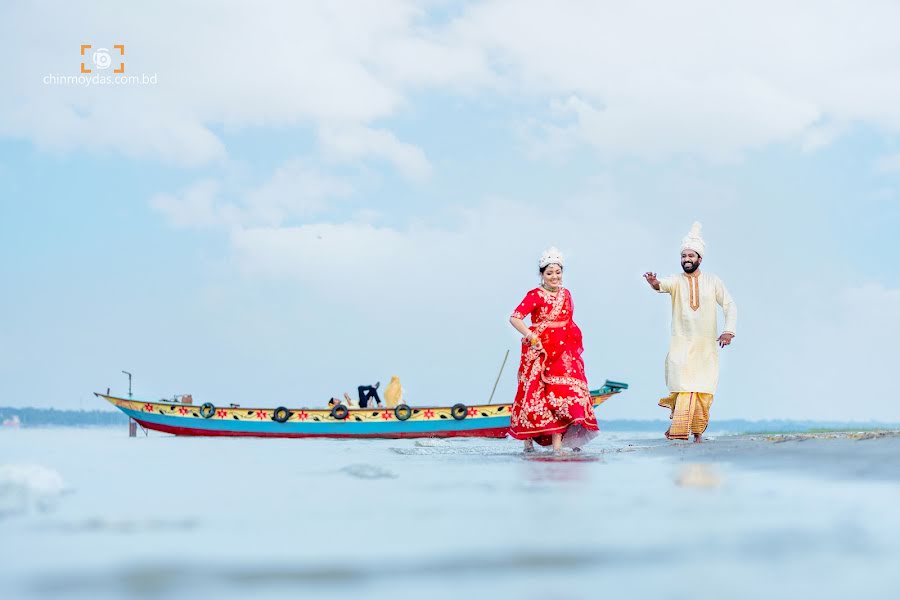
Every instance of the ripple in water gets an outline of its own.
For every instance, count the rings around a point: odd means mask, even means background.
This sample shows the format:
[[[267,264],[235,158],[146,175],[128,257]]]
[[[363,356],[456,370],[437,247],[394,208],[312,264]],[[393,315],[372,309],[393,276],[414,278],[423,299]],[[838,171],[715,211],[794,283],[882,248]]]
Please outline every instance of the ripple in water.
[[[392,479],[398,476],[391,471],[380,466],[368,464],[354,464],[343,467],[340,471],[355,478],[364,479]]]

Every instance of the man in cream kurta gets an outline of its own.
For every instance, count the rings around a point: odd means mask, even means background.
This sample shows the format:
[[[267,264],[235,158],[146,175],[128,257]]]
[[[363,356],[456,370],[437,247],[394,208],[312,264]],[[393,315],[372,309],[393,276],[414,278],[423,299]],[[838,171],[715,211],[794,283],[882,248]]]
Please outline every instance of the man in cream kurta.
[[[688,439],[692,432],[697,443],[708,425],[709,411],[717,387],[719,375],[719,361],[717,345],[723,348],[731,343],[736,331],[737,308],[721,279],[714,275],[700,272],[699,268],[706,246],[700,235],[700,224],[695,222],[690,234],[683,239],[681,258],[684,273],[657,280],[655,273],[649,272],[643,276],[657,292],[670,294],[672,305],[672,336],[665,366],[666,383],[671,395],[661,400],[660,405],[671,410],[672,425],[665,435],[671,439]],[[722,334],[718,336],[717,319],[717,305],[722,307],[725,315],[725,326]]]

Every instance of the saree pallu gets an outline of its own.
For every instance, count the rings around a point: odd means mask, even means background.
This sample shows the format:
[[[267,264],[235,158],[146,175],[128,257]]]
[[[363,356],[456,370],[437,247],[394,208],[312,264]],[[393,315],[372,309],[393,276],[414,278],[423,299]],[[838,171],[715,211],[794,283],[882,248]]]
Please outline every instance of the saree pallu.
[[[512,315],[521,318],[531,314],[533,324],[530,328],[540,339],[542,346],[540,351],[529,343],[523,340],[516,395],[511,411],[510,435],[517,439],[531,439],[544,446],[551,444],[551,435],[557,433],[564,434],[563,442],[566,446],[579,447],[597,435],[598,427],[587,384],[582,357],[583,348],[581,331],[573,320],[573,306],[570,292],[562,288],[555,296],[537,289],[529,293]]]
[[[703,434],[708,426],[710,409],[714,398],[713,394],[698,392],[674,392],[659,401],[659,406],[670,409],[670,417],[672,423],[665,436],[670,439],[688,440],[691,434]]]

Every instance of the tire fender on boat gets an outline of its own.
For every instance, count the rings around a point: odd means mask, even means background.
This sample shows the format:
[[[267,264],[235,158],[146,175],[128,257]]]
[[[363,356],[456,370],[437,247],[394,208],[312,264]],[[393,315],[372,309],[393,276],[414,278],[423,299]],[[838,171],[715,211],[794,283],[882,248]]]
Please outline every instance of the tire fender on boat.
[[[202,417],[207,419],[212,417],[216,411],[215,407],[211,402],[207,402],[200,406],[199,412]]]
[[[346,419],[349,415],[349,410],[345,405],[338,404],[332,408],[330,413],[331,417],[338,420],[342,420]]]
[[[406,404],[400,404],[395,407],[394,412],[395,417],[400,421],[404,421],[409,419],[412,414],[412,409]]]
[[[273,410],[272,420],[279,423],[284,423],[289,419],[292,414],[286,407],[280,406]]]
[[[451,416],[456,420],[461,420],[465,419],[468,413],[468,410],[465,404],[457,403],[451,407]]]

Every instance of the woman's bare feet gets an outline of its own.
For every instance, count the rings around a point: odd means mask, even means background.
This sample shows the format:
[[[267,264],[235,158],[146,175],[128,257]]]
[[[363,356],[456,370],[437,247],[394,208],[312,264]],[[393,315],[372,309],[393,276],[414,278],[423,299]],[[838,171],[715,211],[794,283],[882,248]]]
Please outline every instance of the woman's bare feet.
[[[562,434],[558,433],[554,433],[551,437],[552,441],[552,448],[555,453],[561,453],[562,447]]]
[[[535,448],[534,445],[533,440],[529,439],[524,441],[524,447],[523,451],[526,453],[531,453],[535,452]]]

